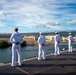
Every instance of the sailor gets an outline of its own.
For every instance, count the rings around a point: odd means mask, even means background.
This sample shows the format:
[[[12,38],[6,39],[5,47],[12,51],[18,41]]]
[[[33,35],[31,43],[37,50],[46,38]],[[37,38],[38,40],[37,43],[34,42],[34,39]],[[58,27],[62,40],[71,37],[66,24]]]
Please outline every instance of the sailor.
[[[54,55],[60,55],[60,51],[59,47],[60,49],[60,44],[61,38],[58,32],[55,32],[56,35],[54,36],[55,46],[55,50]]]
[[[18,63],[21,67],[22,63],[22,59],[21,48],[20,44],[21,45],[22,42],[23,44],[23,39],[19,32],[18,33],[18,28],[15,28],[14,31],[15,32],[11,35],[10,40],[12,44],[12,62],[11,66],[14,66],[12,67],[16,66],[16,51],[18,55]]]
[[[71,34],[72,33],[69,33],[68,40],[68,52],[72,52],[72,48],[73,38]]]
[[[44,38],[43,33],[40,32],[40,36],[38,38],[39,49],[38,52],[38,60],[43,60],[41,59],[45,60],[46,59],[46,55],[44,49],[44,47],[46,43],[45,36]]]

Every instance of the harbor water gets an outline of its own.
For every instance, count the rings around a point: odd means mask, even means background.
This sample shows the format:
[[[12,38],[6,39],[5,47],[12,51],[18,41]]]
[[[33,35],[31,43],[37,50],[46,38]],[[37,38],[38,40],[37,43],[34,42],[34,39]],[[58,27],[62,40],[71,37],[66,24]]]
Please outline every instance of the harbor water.
[[[38,55],[38,46],[25,46],[27,47],[22,47],[21,51],[22,53],[22,58],[25,59],[32,58],[33,57],[37,57]],[[11,48],[7,48],[3,49],[0,49],[0,63],[7,63],[11,62],[12,57],[12,53]],[[45,46],[45,50],[46,54],[54,53],[54,46]],[[60,47],[60,51],[62,51],[64,47],[67,51],[68,48],[68,45],[67,44],[65,45],[61,45]],[[76,46],[76,44],[73,44],[73,48],[75,48]]]

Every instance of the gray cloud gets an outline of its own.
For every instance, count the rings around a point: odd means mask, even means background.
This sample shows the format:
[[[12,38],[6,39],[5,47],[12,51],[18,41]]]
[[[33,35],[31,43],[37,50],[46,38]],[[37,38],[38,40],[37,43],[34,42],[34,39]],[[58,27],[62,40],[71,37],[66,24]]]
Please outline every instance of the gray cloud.
[[[75,25],[76,24],[76,20],[73,20],[66,23],[69,25]]]
[[[51,21],[47,23],[47,25],[54,26],[59,26],[61,24],[59,22]]]

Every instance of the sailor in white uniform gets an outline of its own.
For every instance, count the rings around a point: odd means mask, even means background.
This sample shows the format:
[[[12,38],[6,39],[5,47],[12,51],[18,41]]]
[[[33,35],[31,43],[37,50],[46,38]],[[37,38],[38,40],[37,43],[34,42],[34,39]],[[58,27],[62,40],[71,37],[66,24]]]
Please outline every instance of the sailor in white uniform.
[[[18,58],[18,64],[21,65],[22,65],[22,59],[21,48],[20,44],[23,43],[23,39],[21,35],[20,34],[19,32],[18,34],[18,28],[15,28],[14,31],[15,32],[11,35],[10,40],[12,44],[12,62],[11,66],[16,66],[16,52],[17,50]]]
[[[69,33],[68,40],[68,52],[72,52],[72,48],[73,38],[71,34],[72,33]]]
[[[40,31],[40,36],[38,38],[39,49],[38,54],[38,60],[42,60],[42,57],[44,61],[46,59],[46,55],[44,50],[44,46],[46,43],[46,42],[45,38],[41,32]]]
[[[54,38],[55,44],[55,50],[54,55],[60,55],[60,51],[59,47],[60,49],[60,44],[61,38],[58,32],[55,32],[56,34]]]

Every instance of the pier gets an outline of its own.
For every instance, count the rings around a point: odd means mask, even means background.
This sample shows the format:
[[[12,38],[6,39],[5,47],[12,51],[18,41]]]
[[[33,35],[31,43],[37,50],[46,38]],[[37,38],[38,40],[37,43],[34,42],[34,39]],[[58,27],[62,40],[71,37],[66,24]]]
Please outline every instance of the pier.
[[[64,50],[65,51],[62,51],[60,55],[56,56],[52,54],[47,55],[46,60],[43,60],[39,61],[38,62],[37,57],[28,59],[23,59],[23,63],[22,66],[19,66],[18,63],[16,67],[11,67],[11,64],[10,63],[6,64],[0,66],[0,75],[16,75],[14,74],[19,75],[76,75],[76,50],[72,50],[74,51],[72,52],[71,53]]]

